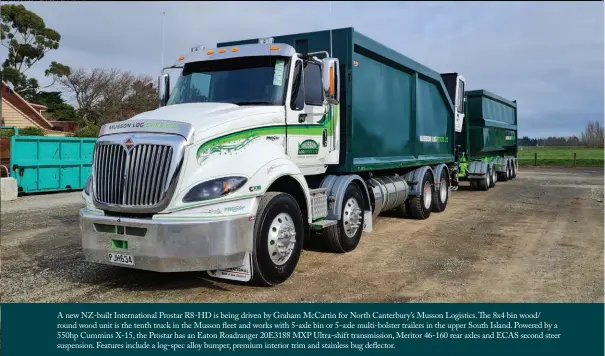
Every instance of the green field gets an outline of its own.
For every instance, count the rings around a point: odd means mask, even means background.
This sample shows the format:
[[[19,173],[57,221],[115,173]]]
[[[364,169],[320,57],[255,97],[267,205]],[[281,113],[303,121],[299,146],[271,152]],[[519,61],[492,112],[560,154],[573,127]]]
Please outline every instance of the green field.
[[[519,165],[534,165],[535,153],[537,153],[537,166],[573,166],[573,154],[576,153],[576,166],[593,167],[604,167],[604,148],[570,147],[519,147]]]

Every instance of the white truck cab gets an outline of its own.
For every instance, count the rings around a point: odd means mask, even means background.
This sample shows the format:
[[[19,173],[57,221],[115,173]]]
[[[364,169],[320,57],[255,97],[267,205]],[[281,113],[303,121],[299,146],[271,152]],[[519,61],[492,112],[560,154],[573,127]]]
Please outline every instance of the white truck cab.
[[[83,249],[87,261],[162,272],[191,271],[208,271],[213,276],[270,285],[281,283],[291,275],[301,253],[303,238],[314,224],[322,228],[328,226],[326,189],[310,189],[305,176],[324,174],[329,164],[339,163],[338,59],[328,58],[327,53],[299,54],[289,45],[260,41],[256,44],[210,49],[199,48],[179,58],[173,67],[183,69],[171,91],[169,75],[163,73],[159,80],[159,108],[124,121],[103,125],[95,148],[92,172],[83,194],[86,207],[80,211]],[[361,235],[363,216],[362,203],[358,201],[356,209],[351,210],[349,234]]]

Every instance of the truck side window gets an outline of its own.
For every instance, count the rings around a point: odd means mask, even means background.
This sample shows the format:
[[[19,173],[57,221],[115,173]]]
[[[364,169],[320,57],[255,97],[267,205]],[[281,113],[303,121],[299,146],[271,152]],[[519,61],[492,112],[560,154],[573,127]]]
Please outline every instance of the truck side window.
[[[296,62],[294,70],[294,76],[290,106],[292,110],[298,111],[304,109],[305,95],[305,89],[302,84],[303,78],[302,63],[300,60]]]
[[[464,113],[464,82],[460,80],[459,81],[459,94],[457,106],[457,111],[460,113]]]
[[[304,75],[305,99],[305,103],[309,105],[321,106],[323,105],[324,97],[321,72],[321,68],[318,64],[311,62],[305,62]]]

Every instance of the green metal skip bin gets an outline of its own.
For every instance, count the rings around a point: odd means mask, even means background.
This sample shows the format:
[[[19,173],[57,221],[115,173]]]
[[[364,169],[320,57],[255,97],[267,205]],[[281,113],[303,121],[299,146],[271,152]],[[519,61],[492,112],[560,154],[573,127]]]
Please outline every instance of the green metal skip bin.
[[[11,176],[17,180],[18,189],[20,193],[35,193],[83,189],[87,179],[91,172],[93,153],[96,138],[51,137],[41,136],[20,136],[16,135],[11,137],[10,166]]]

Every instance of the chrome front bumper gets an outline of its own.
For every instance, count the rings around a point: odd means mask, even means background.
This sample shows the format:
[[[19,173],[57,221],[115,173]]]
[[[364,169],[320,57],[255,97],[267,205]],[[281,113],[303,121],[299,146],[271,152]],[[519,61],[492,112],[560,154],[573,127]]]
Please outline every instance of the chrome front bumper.
[[[250,221],[247,216],[223,220],[175,221],[122,218],[92,214],[85,208],[80,211],[80,225],[82,233],[82,245],[86,261],[153,271],[167,272],[202,271],[237,267],[243,264],[245,253],[252,251],[254,221]],[[134,265],[126,265],[111,263],[108,256],[109,252],[133,255]],[[117,226],[113,232],[103,232],[112,226]],[[128,234],[135,231],[138,236]],[[122,245],[118,249],[115,244]]]

